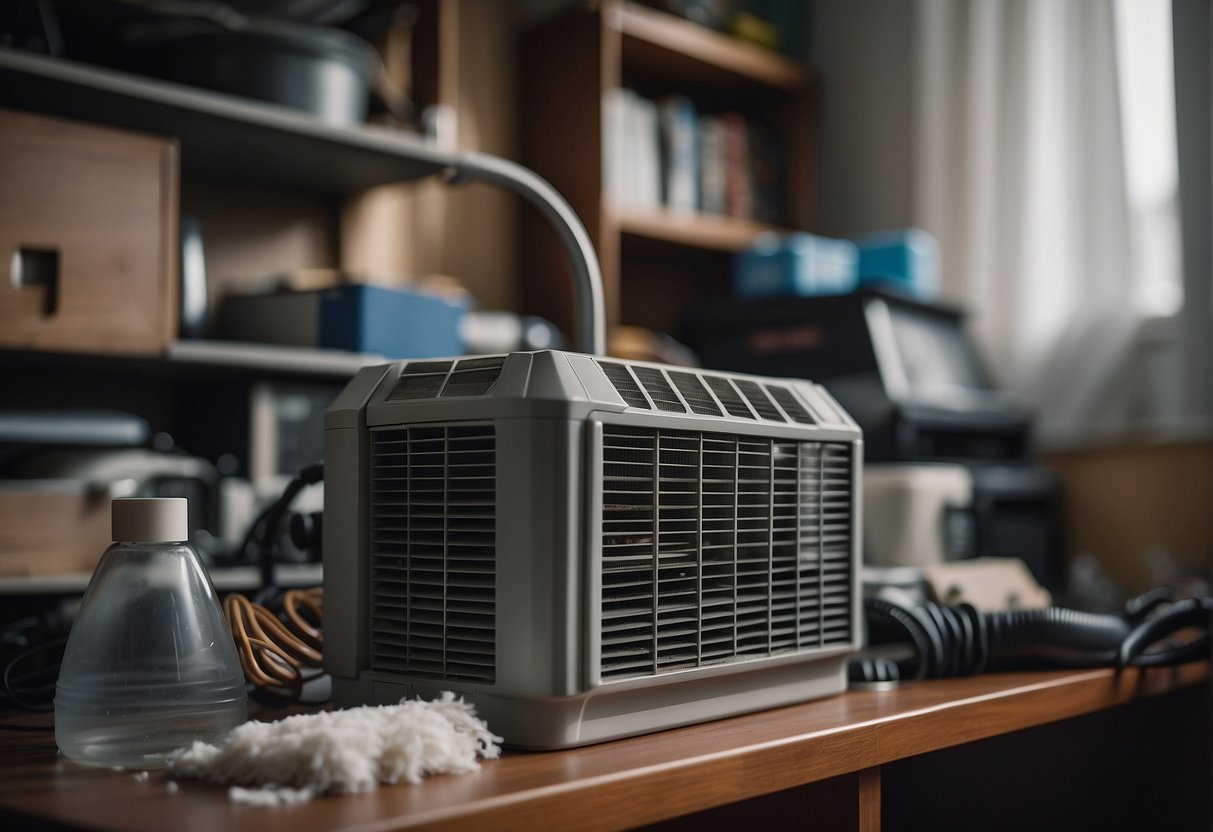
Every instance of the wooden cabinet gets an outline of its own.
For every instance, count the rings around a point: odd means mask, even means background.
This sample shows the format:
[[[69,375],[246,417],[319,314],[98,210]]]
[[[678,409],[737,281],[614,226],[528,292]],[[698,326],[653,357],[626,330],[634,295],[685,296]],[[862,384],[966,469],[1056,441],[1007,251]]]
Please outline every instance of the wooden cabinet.
[[[177,143],[160,137],[0,109],[0,248],[0,263],[7,267],[9,280],[0,280],[0,346],[152,355],[163,351],[176,333],[177,217]]]
[[[601,261],[606,291],[608,324],[634,324],[672,332],[684,306],[695,297],[729,293],[732,257],[765,231],[810,227],[811,74],[797,62],[674,16],[633,3],[605,0],[592,7],[540,23],[524,34],[521,44],[523,163],[545,177],[568,199],[587,227]],[[687,96],[701,113],[735,112],[779,138],[783,149],[782,210],[776,224],[735,217],[697,213],[678,214],[661,208],[639,209],[613,204],[604,180],[604,95],[623,86],[651,99],[674,94]],[[528,311],[548,317],[570,332],[572,302],[567,271],[550,231],[533,215],[523,218],[522,303]]]

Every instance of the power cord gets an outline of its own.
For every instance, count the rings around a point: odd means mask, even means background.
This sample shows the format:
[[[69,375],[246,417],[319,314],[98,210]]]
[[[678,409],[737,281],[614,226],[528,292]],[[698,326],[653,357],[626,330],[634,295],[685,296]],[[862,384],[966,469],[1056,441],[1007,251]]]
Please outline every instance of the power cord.
[[[224,608],[246,679],[259,691],[279,700],[298,701],[306,684],[321,675],[323,640],[323,589],[290,589],[282,595],[280,616],[267,607],[237,594],[229,595],[224,602]],[[318,669],[314,674],[305,673],[309,669]]]
[[[306,487],[322,481],[325,467],[321,461],[304,467],[290,482],[281,496],[268,506],[255,518],[237,552],[239,556],[252,557],[259,566],[262,593],[271,592],[275,585],[275,562],[278,550],[278,541],[283,520],[296,496]]]
[[[5,657],[0,676],[1,705],[37,713],[53,712],[53,697],[66,639],[63,635],[64,625],[59,616],[52,612],[38,615],[31,615],[13,621],[0,630],[0,649]],[[44,731],[53,729],[53,724],[30,725],[26,724],[0,723],[0,730],[17,731]]]

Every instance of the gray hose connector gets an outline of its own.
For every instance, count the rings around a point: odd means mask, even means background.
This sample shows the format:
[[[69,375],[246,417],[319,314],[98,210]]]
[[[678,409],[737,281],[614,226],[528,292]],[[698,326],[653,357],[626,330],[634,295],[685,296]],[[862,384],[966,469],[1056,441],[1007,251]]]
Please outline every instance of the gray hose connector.
[[[469,181],[481,181],[501,186],[522,196],[538,209],[555,230],[568,256],[573,271],[577,332],[576,347],[580,352],[604,356],[606,349],[605,302],[602,278],[596,254],[587,232],[572,208],[550,184],[527,168],[502,158],[471,152],[458,154],[457,163],[447,171],[447,181],[454,186]]]

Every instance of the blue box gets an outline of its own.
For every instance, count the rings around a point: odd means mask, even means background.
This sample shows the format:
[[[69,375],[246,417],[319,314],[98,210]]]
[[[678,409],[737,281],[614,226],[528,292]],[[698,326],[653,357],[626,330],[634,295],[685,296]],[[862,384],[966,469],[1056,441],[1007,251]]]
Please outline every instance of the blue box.
[[[462,355],[463,347],[459,332],[460,322],[466,310],[467,302],[409,290],[368,285],[348,285],[319,292],[318,346],[381,354],[388,358],[423,358]]]
[[[857,284],[858,249],[852,241],[799,233],[780,237],[773,234],[760,237],[753,248],[738,255],[735,261],[734,285],[735,295],[744,298],[762,298],[788,296],[810,296],[844,294],[855,289]]]
[[[876,233],[853,238],[859,251],[858,276],[860,285],[877,285],[898,290],[921,299],[930,299],[937,295],[939,287],[939,257],[937,240],[930,234],[920,229],[904,229]]]
[[[449,299],[428,293],[369,285],[352,284],[324,290],[228,296],[220,306],[218,330],[221,337],[233,340],[340,349],[381,355],[388,359],[456,356],[464,353],[459,325],[468,305],[465,299]]]

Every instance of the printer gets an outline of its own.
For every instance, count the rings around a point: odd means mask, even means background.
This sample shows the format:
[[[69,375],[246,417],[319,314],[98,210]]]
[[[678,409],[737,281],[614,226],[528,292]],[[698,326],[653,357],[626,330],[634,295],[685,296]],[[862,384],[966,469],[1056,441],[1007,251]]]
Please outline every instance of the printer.
[[[887,289],[870,288],[843,295],[781,298],[757,301],[707,301],[690,308],[683,322],[682,340],[698,353],[705,367],[756,374],[811,378],[824,385],[864,430],[865,463],[875,476],[870,480],[908,489],[942,466],[959,466],[972,487],[950,502],[917,500],[939,516],[912,518],[917,527],[938,528],[939,539],[926,558],[919,552],[868,552],[867,563],[895,564],[967,557],[1020,557],[1040,583],[1054,592],[1064,589],[1064,560],[1061,537],[1061,491],[1056,476],[1034,462],[1031,444],[1032,412],[1016,394],[995,387],[964,327],[964,311],[948,305],[909,298]],[[869,536],[873,541],[921,538],[887,533]]]

